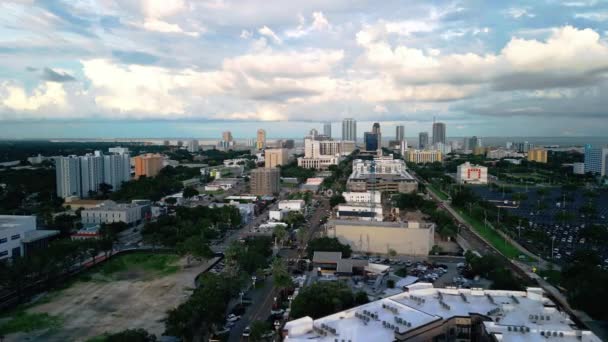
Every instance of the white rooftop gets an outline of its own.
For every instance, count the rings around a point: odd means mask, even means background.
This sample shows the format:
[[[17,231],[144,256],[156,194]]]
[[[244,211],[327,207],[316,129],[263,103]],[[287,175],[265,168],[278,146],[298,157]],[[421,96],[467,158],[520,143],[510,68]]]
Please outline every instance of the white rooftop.
[[[515,291],[447,288],[437,289],[427,283],[417,283],[407,287],[408,291],[312,321],[308,326],[305,319],[286,323],[285,329],[288,333],[287,341],[296,342],[301,341],[334,342],[336,338],[340,341],[392,341],[396,339],[396,331],[403,334],[433,322],[447,320],[454,317],[466,317],[475,314],[487,317],[488,321],[483,323],[487,332],[494,335],[498,341],[545,341],[548,335],[558,337],[560,342],[572,341],[597,342],[602,341],[591,332],[578,330],[567,314],[559,311],[551,300],[543,295],[543,290],[539,288],[529,288],[525,291]]]

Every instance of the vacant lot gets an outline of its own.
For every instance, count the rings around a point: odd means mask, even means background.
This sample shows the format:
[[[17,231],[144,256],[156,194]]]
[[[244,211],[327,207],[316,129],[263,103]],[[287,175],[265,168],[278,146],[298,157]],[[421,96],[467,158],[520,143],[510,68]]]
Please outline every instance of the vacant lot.
[[[64,290],[54,293],[38,304],[16,313],[30,315],[44,314],[52,319],[52,324],[43,325],[44,329],[10,334],[6,335],[6,341],[85,341],[93,337],[130,328],[142,328],[160,336],[164,330],[164,319],[166,311],[178,305],[189,297],[194,286],[195,277],[206,268],[207,262],[192,262],[188,267],[184,259],[180,260],[176,256],[166,255],[134,254],[118,257],[105,264],[98,270]]]

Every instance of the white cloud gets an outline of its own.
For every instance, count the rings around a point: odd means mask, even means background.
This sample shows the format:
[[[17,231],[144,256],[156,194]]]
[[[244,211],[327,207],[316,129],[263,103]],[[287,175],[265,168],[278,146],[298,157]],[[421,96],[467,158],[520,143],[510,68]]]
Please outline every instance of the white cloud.
[[[533,18],[537,15],[531,12],[529,7],[513,7],[508,9],[505,13],[506,15],[511,17],[515,19],[528,18]]]
[[[388,111],[387,107],[383,105],[377,104],[376,104],[373,109],[374,112],[377,113],[387,113]]]
[[[608,20],[608,12],[606,11],[604,12],[592,12],[576,13],[573,17],[578,18],[586,19],[592,21],[599,22],[603,22]]]
[[[260,35],[262,35],[272,39],[275,43],[280,44],[282,43],[282,40],[277,36],[273,30],[268,27],[264,25],[264,26],[257,30]]]
[[[285,31],[285,36],[292,38],[300,38],[305,36],[313,32],[320,32],[327,31],[331,29],[331,25],[327,19],[322,12],[312,12],[312,21],[310,25],[306,25],[306,19],[301,15],[299,15],[299,26],[295,29]]]
[[[67,95],[65,89],[63,88],[63,84],[54,82],[45,82],[35,89],[34,89],[31,95],[28,95],[22,87],[17,86],[6,83],[0,84],[0,98],[4,106],[17,111],[35,111],[51,107],[62,108],[67,108],[67,103],[66,99]]]
[[[151,18],[147,18],[141,27],[149,31],[153,31],[165,33],[178,33],[188,35],[193,37],[197,37],[201,34],[198,32],[187,32],[182,29],[179,25],[175,24],[171,24],[165,21],[157,19]]]
[[[344,52],[340,50],[330,50],[310,49],[310,50],[286,52],[276,52],[268,50],[251,54],[242,55],[234,58],[226,59],[223,64],[224,70],[233,71],[247,74],[253,76],[292,77],[298,77],[328,74],[344,57]]]
[[[178,14],[186,9],[186,3],[182,0],[141,0],[142,10],[146,17],[151,18],[162,18],[172,16]]]
[[[321,31],[330,29],[331,25],[322,12],[313,12],[313,19],[312,28],[317,31]]]
[[[240,36],[240,38],[244,39],[248,39],[251,38],[252,34],[250,31],[246,30],[242,30]]]

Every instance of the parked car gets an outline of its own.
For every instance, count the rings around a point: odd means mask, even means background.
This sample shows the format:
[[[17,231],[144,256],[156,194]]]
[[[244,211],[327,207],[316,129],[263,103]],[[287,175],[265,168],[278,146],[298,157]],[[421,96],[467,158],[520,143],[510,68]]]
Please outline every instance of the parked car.
[[[249,337],[250,335],[250,328],[248,325],[244,330],[242,334],[243,337]]]
[[[234,322],[238,321],[241,317],[233,314],[229,314],[231,315],[228,315],[227,320],[229,322]]]

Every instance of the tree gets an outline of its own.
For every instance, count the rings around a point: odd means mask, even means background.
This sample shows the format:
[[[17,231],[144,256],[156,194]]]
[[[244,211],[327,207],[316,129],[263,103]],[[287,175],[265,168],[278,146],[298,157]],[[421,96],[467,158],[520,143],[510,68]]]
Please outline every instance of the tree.
[[[261,321],[257,320],[252,322],[250,328],[250,332],[249,341],[263,341],[265,340],[264,336],[272,332],[272,327],[270,323],[266,321]]]
[[[279,288],[288,288],[293,286],[293,282],[285,264],[282,259],[276,258],[273,263],[271,267],[273,276],[274,284]]]
[[[147,332],[146,330],[142,329],[128,329],[123,331],[109,335],[105,336],[104,341],[111,342],[156,342],[157,340],[156,336]]]
[[[346,202],[345,198],[341,195],[336,194],[331,197],[329,201],[331,207],[333,207],[337,205],[342,203],[346,203]]]
[[[178,245],[178,252],[182,255],[188,255],[187,259],[188,265],[190,261],[190,257],[200,260],[204,258],[212,257],[213,253],[208,243],[202,236],[198,235],[199,236],[192,236],[188,238],[182,242]]]
[[[199,195],[199,192],[195,189],[192,187],[186,187],[183,192],[183,197],[189,199],[191,198]]]
[[[305,316],[309,316],[315,319],[340,311],[348,309],[358,304],[364,299],[357,295],[358,301],[355,300],[355,296],[348,286],[342,283],[334,282],[322,282],[315,283],[308,287],[302,289],[297,297],[293,300],[291,310],[291,316],[294,320]]]
[[[282,246],[282,245],[285,240],[287,236],[287,230],[281,225],[276,225],[273,230],[273,234],[275,239],[275,246],[279,245]]]
[[[333,252],[342,252],[342,258],[349,258],[352,253],[351,246],[340,243],[337,238],[322,237],[313,239],[308,243],[307,250],[308,258],[312,259],[314,251]]]
[[[164,200],[165,203],[171,205],[175,205],[177,203],[177,199],[174,197],[169,197]]]
[[[396,257],[397,255],[397,251],[394,249],[390,248],[388,251],[388,256],[392,258]]]
[[[112,185],[105,183],[101,183],[98,188],[103,198],[106,199],[108,198],[108,194],[112,191],[113,187]]]
[[[303,214],[297,211],[289,211],[287,215],[283,222],[287,223],[292,228],[302,223],[305,219]]]

